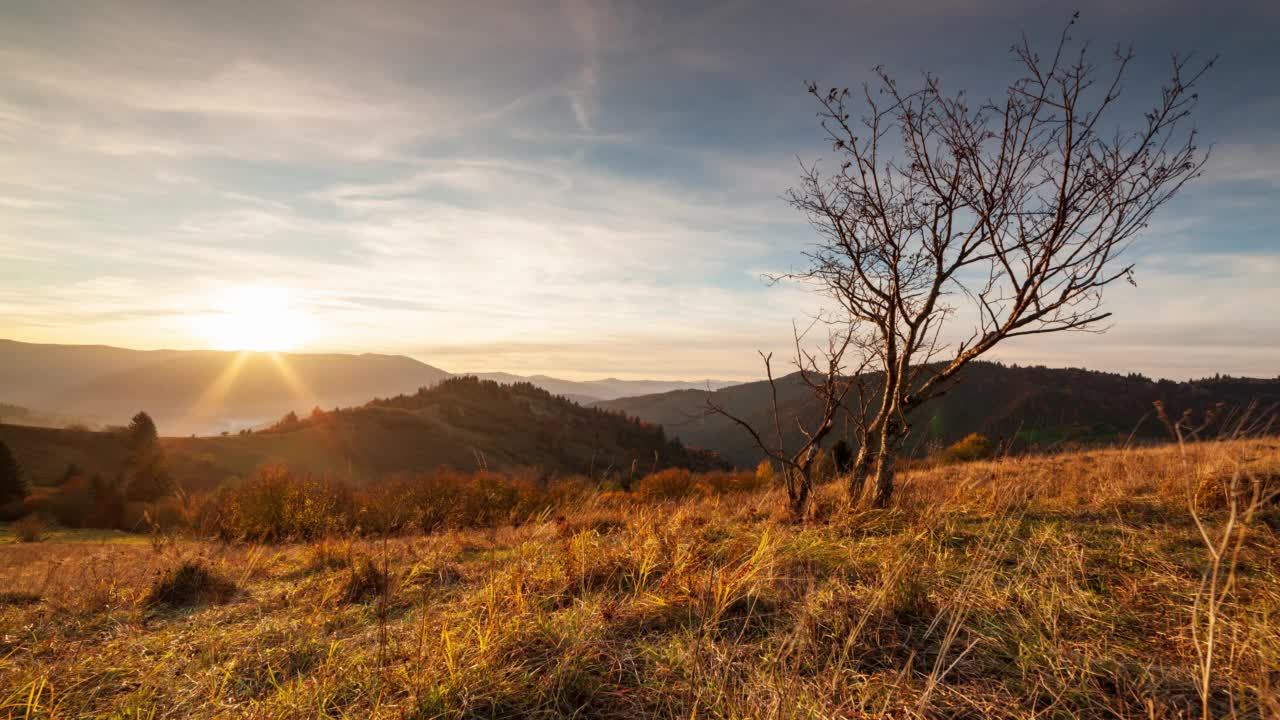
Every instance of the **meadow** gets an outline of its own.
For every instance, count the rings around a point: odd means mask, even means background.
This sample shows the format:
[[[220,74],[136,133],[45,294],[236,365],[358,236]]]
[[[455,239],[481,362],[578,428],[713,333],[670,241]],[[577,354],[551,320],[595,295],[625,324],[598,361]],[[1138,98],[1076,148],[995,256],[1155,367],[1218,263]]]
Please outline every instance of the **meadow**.
[[[625,492],[581,490],[517,515],[485,516],[424,531],[419,523],[376,532],[334,529],[306,540],[222,538],[189,530],[133,535],[111,531],[27,529],[35,542],[18,542],[19,527],[6,527],[0,556],[0,718],[208,718],[663,717],[769,718],[887,717],[1057,718],[1280,717],[1280,440],[1256,439],[1007,458],[907,469],[891,508],[879,510],[848,503],[839,479],[819,486],[808,518],[792,518],[773,483],[667,477]]]

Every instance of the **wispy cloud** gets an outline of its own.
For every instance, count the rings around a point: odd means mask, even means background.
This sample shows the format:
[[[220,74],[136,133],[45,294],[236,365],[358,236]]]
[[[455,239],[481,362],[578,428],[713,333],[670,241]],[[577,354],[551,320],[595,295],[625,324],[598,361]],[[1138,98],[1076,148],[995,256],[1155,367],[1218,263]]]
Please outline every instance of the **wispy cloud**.
[[[823,2],[786,7],[746,1],[704,5],[550,0],[513,6],[508,3],[261,3],[220,7],[128,0],[91,13],[76,4],[24,4],[0,13],[0,335],[30,340],[191,347],[206,341],[186,318],[203,312],[225,288],[248,284],[286,286],[316,323],[313,349],[411,352],[452,369],[623,375],[748,377],[759,373],[755,348],[785,350],[792,323],[822,303],[798,287],[766,287],[751,269],[795,266],[812,234],[779,197],[797,177],[798,163],[824,151],[800,83],[810,78],[856,83],[879,61],[907,69],[935,61],[964,80],[1003,75],[1008,34],[1045,19],[1010,4],[999,12],[1009,26],[989,27],[990,4],[903,5],[872,12]],[[1177,374],[1265,369],[1267,352],[1280,353],[1280,329],[1250,308],[1274,302],[1275,236],[1257,230],[1278,222],[1275,131],[1240,121],[1269,99],[1237,96],[1218,85],[1203,128],[1219,145],[1204,185],[1230,192],[1192,190],[1135,247],[1142,287],[1112,295],[1118,324],[1107,336],[1021,344],[1009,351],[1026,360],[1176,369]],[[1111,14],[1103,34],[1133,34],[1156,55],[1167,51],[1191,25],[1276,65],[1269,43],[1242,15],[1198,16],[1160,23],[1144,15]],[[1205,338],[1240,351],[1230,358],[1212,357]],[[904,41],[921,32],[936,34],[925,50]],[[1167,360],[1180,347],[1187,360]]]

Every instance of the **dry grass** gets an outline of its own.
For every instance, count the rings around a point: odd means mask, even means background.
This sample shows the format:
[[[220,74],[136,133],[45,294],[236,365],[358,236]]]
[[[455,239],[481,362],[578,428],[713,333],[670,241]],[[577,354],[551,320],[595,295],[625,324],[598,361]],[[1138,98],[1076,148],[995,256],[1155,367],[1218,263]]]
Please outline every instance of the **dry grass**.
[[[1200,717],[1205,650],[1211,654],[1207,704],[1214,717],[1280,717],[1280,552],[1274,503],[1231,515],[1232,485],[1258,487],[1280,476],[1280,442],[1235,441],[1176,448],[1099,452],[968,464],[906,473],[897,506],[877,512],[846,507],[838,483],[820,488],[808,523],[787,521],[778,490],[670,501],[630,502],[616,493],[587,496],[561,516],[520,525],[379,539],[339,538],[304,544],[150,543],[125,536],[52,536],[40,545],[0,545],[0,717],[578,717]],[[191,561],[240,589],[227,603],[174,607],[146,602],[157,578]],[[1218,538],[1231,536],[1213,596],[1214,645],[1205,647],[1206,583],[1215,564],[1203,538]],[[1190,497],[1205,534],[1188,511]]]

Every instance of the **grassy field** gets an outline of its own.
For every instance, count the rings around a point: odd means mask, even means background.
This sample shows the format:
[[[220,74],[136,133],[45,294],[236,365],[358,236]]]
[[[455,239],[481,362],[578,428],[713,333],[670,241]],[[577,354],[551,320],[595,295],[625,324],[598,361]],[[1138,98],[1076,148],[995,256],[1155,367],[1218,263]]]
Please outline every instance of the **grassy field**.
[[[1258,440],[981,462],[908,472],[894,507],[880,511],[849,507],[838,484],[821,487],[811,518],[801,523],[785,517],[777,491],[643,504],[618,493],[601,494],[546,520],[522,525],[389,538],[337,538],[310,544],[222,544],[193,539],[65,532],[0,548],[0,717],[344,717],[348,718],[511,717],[1083,717],[1280,717],[1280,510],[1263,493],[1280,485],[1280,441]]]

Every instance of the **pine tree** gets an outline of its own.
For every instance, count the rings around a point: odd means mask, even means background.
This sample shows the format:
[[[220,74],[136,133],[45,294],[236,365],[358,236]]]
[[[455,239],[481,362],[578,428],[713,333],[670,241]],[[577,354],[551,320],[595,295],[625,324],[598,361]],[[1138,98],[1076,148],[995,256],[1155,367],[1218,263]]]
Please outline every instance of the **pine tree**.
[[[127,431],[130,454],[127,470],[126,498],[131,501],[151,502],[170,494],[173,489],[173,482],[168,472],[163,451],[158,441],[158,433],[154,422],[146,412],[140,412],[133,417]]]
[[[0,440],[0,504],[23,500],[29,492],[29,487],[20,464],[4,442]]]
[[[155,446],[158,442],[158,432],[155,424],[151,417],[144,411],[139,411],[131,420],[126,431],[130,450],[135,453]]]

